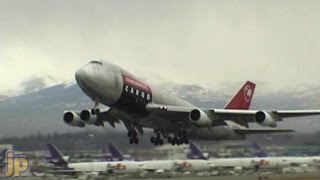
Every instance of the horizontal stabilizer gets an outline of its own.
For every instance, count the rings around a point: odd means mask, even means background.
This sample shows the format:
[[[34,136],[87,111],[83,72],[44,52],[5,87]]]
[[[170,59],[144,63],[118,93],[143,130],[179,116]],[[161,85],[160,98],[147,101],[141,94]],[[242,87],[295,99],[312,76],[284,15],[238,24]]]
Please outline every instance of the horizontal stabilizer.
[[[294,132],[294,130],[286,129],[234,129],[235,132],[241,134],[245,135],[254,134],[259,134],[274,133],[279,133]]]

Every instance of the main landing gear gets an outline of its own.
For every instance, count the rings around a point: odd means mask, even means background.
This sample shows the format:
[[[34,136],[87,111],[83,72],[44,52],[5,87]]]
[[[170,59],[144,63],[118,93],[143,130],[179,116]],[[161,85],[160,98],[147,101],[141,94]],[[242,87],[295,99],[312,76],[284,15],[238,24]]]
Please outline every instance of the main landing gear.
[[[151,137],[150,139],[151,143],[152,143],[157,146],[158,145],[163,145],[164,141],[163,140],[161,137],[161,136],[160,132],[156,132],[156,137]]]
[[[161,134],[162,134],[163,138],[166,138],[169,144],[170,142],[172,145],[176,145],[189,144],[189,139],[185,130],[181,130],[183,131],[178,131],[177,133],[172,136],[166,136],[166,134],[165,133],[161,133],[159,131],[155,131],[156,136],[154,138],[154,136],[150,138],[150,142],[155,145],[162,145],[164,144],[164,140],[161,138]]]
[[[127,134],[129,138],[129,143],[132,144],[138,144],[139,143],[139,139],[137,137],[137,132],[135,130],[131,130],[127,132],[129,133]]]
[[[169,136],[168,139],[168,143],[171,143],[172,145],[176,145],[189,144],[189,139],[185,130],[181,130],[183,131],[178,131],[178,133],[174,135],[174,137]]]

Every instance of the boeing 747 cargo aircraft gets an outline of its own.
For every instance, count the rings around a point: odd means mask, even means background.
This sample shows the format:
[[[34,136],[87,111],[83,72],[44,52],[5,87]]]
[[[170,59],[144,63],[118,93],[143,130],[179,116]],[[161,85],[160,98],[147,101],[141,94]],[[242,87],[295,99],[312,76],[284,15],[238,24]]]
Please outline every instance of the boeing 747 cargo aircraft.
[[[105,121],[115,128],[115,123],[123,122],[128,130],[128,135],[130,144],[139,144],[138,133],[143,135],[143,128],[149,128],[154,129],[155,135],[149,140],[156,145],[162,145],[164,137],[171,145],[189,143],[189,139],[216,140],[245,139],[246,135],[251,134],[286,132],[292,132],[292,130],[282,129],[274,129],[279,121],[281,121],[285,118],[307,116],[320,114],[320,110],[248,110],[254,92],[255,84],[248,81],[223,109],[213,108],[203,108],[195,106],[191,103],[165,92],[158,88],[144,82],[125,70],[117,66],[102,60],[93,60],[75,72],[75,78],[80,88],[93,100],[94,104],[93,108],[79,111],[68,110],[64,112],[63,118],[64,122],[72,126],[84,127],[87,125],[104,126]],[[248,123],[257,123],[262,126],[271,127],[266,129],[250,129]],[[105,110],[100,109],[99,103],[109,107]]]

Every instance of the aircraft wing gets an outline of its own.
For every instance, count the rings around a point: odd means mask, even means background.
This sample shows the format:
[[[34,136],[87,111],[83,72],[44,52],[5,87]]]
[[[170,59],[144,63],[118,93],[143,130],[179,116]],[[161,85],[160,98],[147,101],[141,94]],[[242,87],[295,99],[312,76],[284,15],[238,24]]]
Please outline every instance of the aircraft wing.
[[[113,109],[109,108],[111,109],[106,110],[108,111],[102,111],[98,116],[99,121],[100,119],[99,123],[100,122],[103,124],[104,121],[108,122],[110,125],[111,126],[114,128],[115,128],[115,123],[120,123],[120,120],[117,118],[116,117],[114,114]]]
[[[172,106],[168,106],[156,104],[148,104],[146,107],[146,109],[160,117],[168,119],[175,121],[180,121],[188,118],[189,112],[191,112],[192,109],[189,107]],[[178,117],[180,118],[177,118]]]
[[[282,121],[282,118],[299,117],[303,116],[320,115],[320,110],[271,110],[273,111],[265,110],[253,110],[231,109],[209,109],[203,108],[198,110],[206,113],[214,121],[232,120],[237,119],[245,120],[248,122],[256,122],[256,118],[271,118],[276,121]],[[165,118],[169,118],[175,121],[182,121],[189,118],[188,117],[191,111],[198,108],[195,107],[188,107],[170,106],[154,104],[148,104],[146,109],[158,116]]]

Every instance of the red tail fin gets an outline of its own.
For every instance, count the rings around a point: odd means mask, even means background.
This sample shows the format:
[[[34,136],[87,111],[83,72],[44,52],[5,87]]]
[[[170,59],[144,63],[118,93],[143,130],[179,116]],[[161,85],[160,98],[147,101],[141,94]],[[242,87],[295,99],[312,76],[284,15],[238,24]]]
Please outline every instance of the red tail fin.
[[[255,88],[256,85],[253,82],[247,81],[234,97],[226,104],[224,108],[227,109],[249,109],[254,92]]]

